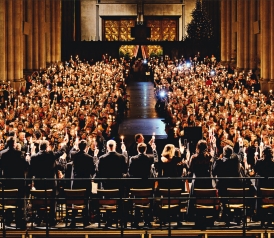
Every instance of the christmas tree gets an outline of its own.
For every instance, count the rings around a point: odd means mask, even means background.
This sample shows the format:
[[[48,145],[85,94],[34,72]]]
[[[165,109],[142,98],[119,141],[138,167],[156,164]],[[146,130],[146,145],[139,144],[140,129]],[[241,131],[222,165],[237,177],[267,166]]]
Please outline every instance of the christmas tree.
[[[187,29],[187,38],[193,40],[197,41],[206,40],[211,40],[213,37],[213,28],[211,22],[211,20],[209,19],[201,0],[197,0],[195,9],[193,10],[191,14],[193,18],[191,22],[188,24]]]

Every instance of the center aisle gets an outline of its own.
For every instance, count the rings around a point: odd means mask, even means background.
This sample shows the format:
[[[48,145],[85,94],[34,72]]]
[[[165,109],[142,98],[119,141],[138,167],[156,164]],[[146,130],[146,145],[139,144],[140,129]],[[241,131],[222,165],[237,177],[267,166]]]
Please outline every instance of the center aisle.
[[[127,115],[124,120],[119,127],[119,134],[124,136],[126,145],[131,144],[134,140],[134,135],[138,133],[142,133],[145,137],[151,137],[154,131],[155,133],[156,139],[164,139],[167,137],[165,131],[165,124],[161,120],[164,118],[159,118],[155,110],[155,106],[156,100],[154,94],[154,86],[152,82],[139,82],[141,81],[133,82],[131,81],[127,89],[127,94],[129,95],[130,107],[128,111]]]

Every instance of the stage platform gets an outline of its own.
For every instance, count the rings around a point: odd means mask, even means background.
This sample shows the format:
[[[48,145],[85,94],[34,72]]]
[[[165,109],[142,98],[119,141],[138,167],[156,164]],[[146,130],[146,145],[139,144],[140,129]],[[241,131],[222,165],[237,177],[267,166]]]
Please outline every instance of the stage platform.
[[[119,231],[105,230],[98,231],[90,230],[74,230],[70,229],[61,231],[52,229],[53,230],[49,230],[48,235],[47,235],[45,230],[32,230],[28,232],[24,231],[6,230],[6,237],[35,238],[49,237],[60,238],[94,238],[105,237],[109,238],[120,237],[148,238],[169,237],[198,237],[202,238],[217,237],[244,237],[269,238],[274,237],[274,229],[258,230],[247,230],[244,235],[242,230],[223,229],[209,230],[170,230],[124,230],[123,232]]]

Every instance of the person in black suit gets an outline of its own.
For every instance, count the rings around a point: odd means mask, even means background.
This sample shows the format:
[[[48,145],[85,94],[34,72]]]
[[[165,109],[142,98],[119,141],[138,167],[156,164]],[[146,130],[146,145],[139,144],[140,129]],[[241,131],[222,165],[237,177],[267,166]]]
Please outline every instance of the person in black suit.
[[[152,174],[151,175],[152,166],[153,164],[158,162],[158,156],[155,143],[152,144],[153,155],[147,155],[146,153],[147,149],[147,145],[144,143],[139,143],[137,146],[138,155],[132,156],[130,159],[129,165],[128,172],[129,177],[134,178],[140,178],[145,179],[150,178]],[[129,187],[136,188],[152,188],[154,184],[148,183],[154,181],[143,180],[141,181],[137,180],[139,181],[134,181],[133,180]]]
[[[213,167],[213,176],[217,176],[217,183],[218,195],[222,197],[226,197],[230,195],[227,194],[227,188],[241,188],[246,187],[250,188],[246,195],[248,197],[254,196],[251,185],[250,180],[246,180],[241,179],[242,175],[241,174],[241,163],[237,154],[233,152],[233,147],[226,145],[223,149],[223,157],[216,160]],[[222,217],[228,226],[230,222],[229,211],[226,205],[227,201],[227,198],[221,198],[223,208]],[[247,199],[246,203],[247,207],[254,206],[253,201]],[[239,217],[237,217],[236,221],[240,222]]]
[[[233,153],[233,149],[231,146],[227,145],[223,148],[223,157],[216,160],[213,167],[213,175],[220,179],[217,180],[217,184],[218,192],[220,196],[227,196],[226,191],[228,187],[233,188],[241,188],[243,187],[242,180],[238,178],[242,176],[241,175],[240,171],[241,169],[241,165],[238,157],[237,154]],[[224,179],[221,177],[235,177],[235,179]]]
[[[149,155],[146,154],[147,146],[145,143],[139,143],[137,146],[138,155],[134,156],[133,155],[130,159],[128,173],[130,178],[140,178],[143,180],[138,180],[134,181],[134,180],[130,183],[130,187],[133,188],[153,188],[154,182],[153,180],[147,180],[151,175],[152,165],[157,162],[158,162],[158,156],[155,143],[151,144],[153,151],[153,156]],[[145,222],[144,226],[147,227],[151,227],[149,216],[151,212],[151,209],[147,210],[149,209],[144,209],[144,222]],[[138,228],[139,219],[140,221],[140,208],[136,207],[135,208],[135,218],[133,226]],[[152,207],[152,204],[150,204],[150,208]]]
[[[79,151],[76,152],[72,154],[73,167],[73,171],[72,176],[75,178],[92,178],[95,173],[95,165],[93,157],[86,153],[87,142],[85,140],[81,140],[78,145]],[[87,200],[88,200],[91,194],[91,181],[89,180],[74,180],[73,183],[72,188],[75,189],[81,189],[85,188],[86,190],[86,196]],[[84,225],[88,225],[89,223],[88,217],[89,211],[88,207],[86,210],[86,214],[84,214]],[[98,148],[93,155],[96,157],[99,151]],[[74,218],[70,226],[75,226],[75,223]]]
[[[58,158],[64,154],[66,150],[66,146],[62,144],[62,148],[59,151],[55,152],[51,151],[49,146],[49,142],[45,140],[41,140],[39,146],[39,152],[31,156],[30,163],[30,174],[32,177],[39,178],[55,178],[57,173],[58,165]],[[44,190],[45,189],[54,189],[55,187],[55,181],[51,180],[47,181],[41,181],[37,180],[33,183],[35,184],[35,188],[40,190],[40,189]]]
[[[9,137],[7,141],[7,149],[3,150],[1,154],[0,165],[2,172],[3,178],[21,178],[19,179],[25,178],[26,173],[28,168],[28,163],[23,156],[22,152],[15,149],[15,141],[13,137]],[[7,180],[3,181],[4,189],[18,189],[18,198],[24,197],[25,187],[25,180]],[[24,205],[24,201],[20,199],[18,202],[18,209],[16,212],[16,223],[17,227],[21,227],[25,224],[22,219],[23,217],[23,211],[22,209]],[[12,214],[8,210],[6,220],[6,224],[9,224],[12,220]]]
[[[122,149],[122,154],[116,152],[116,142],[113,140],[109,140],[107,143],[107,153],[99,157],[98,167],[97,172],[97,177],[102,178],[122,178],[126,176],[127,172],[127,154],[125,145],[122,142],[121,151]],[[121,184],[120,181],[114,180],[110,180],[108,181],[103,181],[102,184],[104,189],[120,189],[121,195],[122,197],[123,188],[124,188],[123,184],[123,180]],[[107,221],[105,225],[107,227],[111,227],[112,225],[112,218],[111,211],[107,210]]]
[[[107,148],[108,152],[105,154],[99,157],[98,169],[97,173],[97,177],[102,178],[123,178],[127,173],[127,154],[125,145],[122,142],[121,151],[122,149],[122,154],[116,152],[116,142],[113,140],[109,140],[107,143]],[[114,181],[104,181],[102,182],[103,186],[104,189],[108,189],[119,188],[118,181],[112,180]]]
[[[66,146],[64,141],[64,143],[59,151],[55,152],[51,151],[49,146],[49,142],[46,140],[41,140],[39,147],[39,152],[31,156],[30,161],[30,175],[31,177],[43,179],[44,178],[56,178],[57,173],[59,168],[59,160],[58,162],[59,157],[63,155],[66,150]],[[35,189],[39,190],[52,189],[53,191],[52,198],[56,196],[56,182],[53,180],[43,181],[45,180],[35,180],[34,183]],[[55,225],[55,201],[52,199],[51,210],[50,215],[51,215],[50,220],[50,225]],[[38,223],[41,222],[39,218]]]
[[[86,150],[87,143],[85,140],[81,140],[78,145],[79,151],[76,152],[72,154],[73,168],[73,172],[74,178],[92,178],[95,173],[95,167],[94,158],[88,154],[87,154],[85,150]],[[87,190],[87,194],[89,197],[91,190],[91,181],[89,180],[84,181],[76,180],[75,180],[72,187],[78,189],[82,188],[86,188]],[[94,155],[96,158],[99,151],[97,148],[96,152],[97,151]]]
[[[131,158],[131,156],[135,156],[138,152],[137,149],[137,145],[140,143],[145,143],[145,139],[143,135],[144,134],[139,133],[137,134],[136,134],[134,138],[135,140],[135,142],[134,142],[130,145],[128,154]],[[147,152],[145,153],[150,154],[154,152],[149,148],[147,148]],[[155,138],[153,138],[147,143],[151,145],[154,142]]]
[[[271,147],[265,147],[262,152],[262,157],[256,161],[255,167],[254,169],[257,177],[261,177],[261,179],[257,179],[256,184],[257,182],[257,198],[258,196],[257,205],[257,213],[258,217],[262,219],[262,225],[264,225],[264,222],[267,218],[268,225],[272,225],[272,221],[269,216],[265,216],[265,213],[262,212],[261,207],[262,199],[261,188],[269,188],[273,189],[274,187],[274,182],[273,175],[274,167],[273,152]]]

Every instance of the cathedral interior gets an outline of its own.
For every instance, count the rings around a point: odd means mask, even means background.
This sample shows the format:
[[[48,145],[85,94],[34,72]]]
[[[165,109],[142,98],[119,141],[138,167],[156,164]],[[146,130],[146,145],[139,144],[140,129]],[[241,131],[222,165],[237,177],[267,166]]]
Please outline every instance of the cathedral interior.
[[[180,147],[183,142],[188,151],[190,145],[178,139],[181,134],[170,140],[170,131],[176,135],[178,128],[185,123],[191,124],[189,115],[199,114],[198,99],[190,102],[191,108],[180,118],[176,102],[166,109],[171,111],[171,118],[167,118],[162,108],[170,94],[183,105],[189,98],[202,97],[204,86],[198,86],[197,91],[191,85],[180,102],[179,93],[186,83],[177,91],[162,84],[157,71],[147,70],[147,60],[152,66],[158,59],[162,62],[162,74],[168,75],[163,68],[171,66],[170,86],[179,74],[180,61],[187,68],[188,62],[196,62],[194,68],[208,61],[214,72],[215,62],[220,62],[218,70],[233,69],[233,77],[253,74],[259,87],[250,85],[250,96],[238,95],[242,85],[230,89],[232,94],[226,94],[230,87],[223,84],[225,91],[217,91],[209,75],[206,82],[215,90],[213,95],[221,97],[222,92],[238,102],[228,110],[237,111],[234,116],[223,110],[224,117],[219,117],[216,123],[234,125],[235,121],[244,124],[234,128],[238,131],[248,129],[255,131],[261,126],[257,136],[260,143],[265,143],[265,131],[271,130],[269,142],[272,147],[273,122],[274,58],[274,0],[0,0],[0,61],[1,113],[0,120],[1,138],[7,128],[21,120],[27,124],[25,118],[32,117],[29,121],[34,126],[38,123],[42,129],[46,123],[47,113],[56,113],[53,123],[60,125],[69,117],[76,120],[78,114],[73,111],[79,106],[79,121],[92,117],[95,127],[94,131],[100,131],[96,126],[110,123],[115,124],[118,120],[118,127],[113,126],[108,134],[116,135],[117,149],[122,144],[129,148],[134,141],[134,135],[141,133],[146,141],[156,140],[157,148],[163,148],[167,142],[175,144]],[[189,188],[182,192],[160,189],[158,194],[151,195],[150,190],[134,196],[135,189],[126,192],[134,195],[130,198],[119,197],[119,193],[112,195],[113,200],[102,194],[103,199],[99,199],[100,188],[93,198],[103,204],[103,208],[99,210],[99,216],[108,219],[109,213],[114,214],[113,222],[117,224],[104,229],[100,225],[100,218],[95,218],[92,210],[90,223],[86,226],[74,227],[67,226],[70,217],[84,211],[84,202],[78,204],[74,194],[70,209],[57,199],[56,219],[60,222],[52,227],[46,219],[45,226],[34,226],[32,220],[22,229],[15,226],[5,226],[8,206],[21,206],[12,203],[14,195],[5,195],[3,177],[0,203],[0,236],[29,238],[48,237],[140,237],[144,238],[169,237],[274,237],[273,218],[273,187],[263,201],[267,219],[272,216],[271,222],[265,227],[252,213],[259,205],[250,206],[245,188],[230,194],[237,202],[227,209],[237,215],[230,227],[222,219],[215,221],[210,220],[225,201],[219,199],[216,189],[205,194],[199,194],[201,204],[197,213],[200,221],[186,220],[188,206],[193,206],[194,201],[184,195],[194,192]],[[145,217],[150,211],[150,200],[160,204],[156,209],[157,219],[152,221],[152,226],[133,227],[133,218],[128,216],[139,212]],[[202,135],[202,126],[209,127],[205,131],[212,137],[216,136],[212,124],[208,123],[213,115],[207,115],[206,121],[200,118],[189,132],[189,138],[195,138],[191,133]],[[41,209],[46,218],[52,213],[46,191],[41,196],[30,194],[30,201],[25,196],[24,215],[28,212],[33,197],[37,196],[45,206]],[[56,68],[68,68],[77,66],[84,68],[75,78],[69,70],[63,75],[55,73]],[[125,74],[116,84],[111,78],[112,73],[121,70],[118,62],[125,66],[121,72]],[[82,75],[92,68],[93,84],[83,83]],[[126,104],[126,110],[120,111],[117,98],[122,98]],[[69,81],[71,88],[78,84],[75,97],[69,87],[61,89]],[[203,113],[219,107],[215,99]],[[39,80],[46,74],[53,76],[46,79],[44,90]],[[28,111],[24,106],[33,103],[33,111]],[[108,111],[99,109],[103,105],[113,107]],[[199,81],[195,76],[189,80],[198,85]],[[205,92],[210,101],[212,96],[209,88]],[[246,109],[239,112],[237,105],[244,105]],[[34,75],[35,79],[31,87],[28,80]],[[264,103],[260,98],[262,94],[269,99]],[[63,132],[56,137],[66,137],[68,132]],[[101,94],[99,81],[105,83]],[[250,113],[251,122],[243,123]],[[166,121],[175,119],[174,127]],[[128,211],[125,216],[117,207],[123,207],[123,212]],[[253,102],[253,95],[259,98],[257,103]],[[185,179],[183,184],[191,183],[191,179]],[[198,5],[201,6],[200,12],[194,12]],[[60,101],[59,96],[61,90],[64,96]],[[124,90],[115,91],[117,85]],[[226,103],[220,104],[219,108],[226,107]],[[192,30],[193,25],[198,26],[198,30]],[[64,78],[64,83],[60,83],[58,78]],[[75,127],[73,119],[69,128]],[[267,120],[271,121],[267,126],[263,123]],[[41,98],[49,96],[48,102]],[[204,73],[199,74],[205,81]],[[14,120],[10,119],[15,110]],[[176,222],[181,218],[180,227]],[[106,66],[110,61],[114,66]],[[210,198],[203,203],[205,196]],[[39,89],[43,94],[40,99]],[[98,107],[93,103],[98,100]],[[158,150],[160,161],[162,155]],[[26,147],[27,154],[30,148]],[[92,135],[91,130],[87,135]]]

